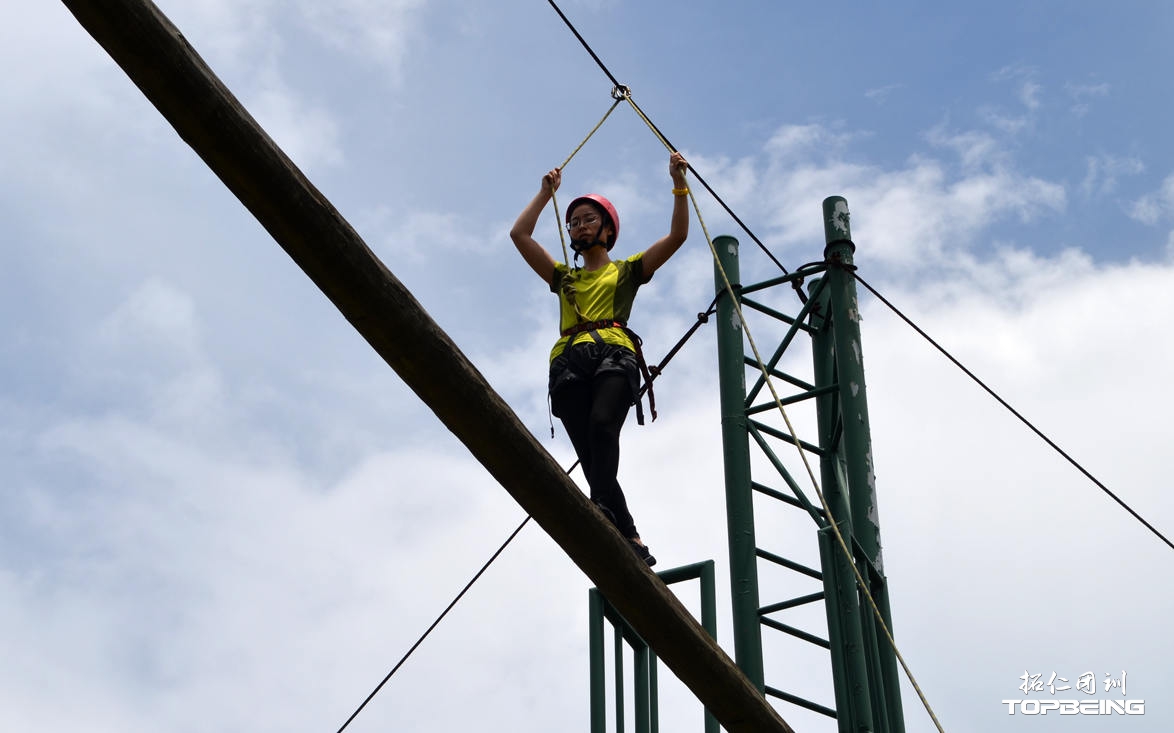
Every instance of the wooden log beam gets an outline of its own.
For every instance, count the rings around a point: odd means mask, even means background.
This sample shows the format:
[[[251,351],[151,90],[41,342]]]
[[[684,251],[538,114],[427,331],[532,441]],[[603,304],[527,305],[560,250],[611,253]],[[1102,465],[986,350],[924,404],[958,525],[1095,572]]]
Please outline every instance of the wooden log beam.
[[[788,732],[792,730],[660,580],[631,551],[623,538],[601,515],[419,303],[363,242],[359,235],[265,133],[159,9],[146,0],[63,0],[64,4],[178,132],[367,341],[517,501],[564,550],[675,673],[731,733]]]

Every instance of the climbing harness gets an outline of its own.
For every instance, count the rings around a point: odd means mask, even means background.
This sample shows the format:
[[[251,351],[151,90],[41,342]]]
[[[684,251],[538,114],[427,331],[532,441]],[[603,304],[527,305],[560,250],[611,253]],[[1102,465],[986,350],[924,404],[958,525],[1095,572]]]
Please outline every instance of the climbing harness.
[[[646,362],[642,349],[642,339],[622,321],[609,319],[589,322],[581,322],[569,328],[563,330],[560,335],[564,337],[570,337],[587,332],[596,344],[603,346],[604,342],[598,331],[607,328],[617,328],[624,332],[632,342],[636,358],[637,364],[644,381],[644,386],[632,397],[636,407],[638,425],[644,425],[644,413],[640,396],[646,393],[649,401],[649,411],[654,422],[657,417],[654,394],[652,386],[653,376]]]
[[[652,382],[654,376],[647,365],[642,349],[642,338],[622,322],[613,320],[586,322],[577,300],[574,283],[571,278],[564,278],[560,292],[574,310],[579,323],[561,332],[563,337],[589,332],[596,343],[602,344],[603,340],[598,333],[598,328],[617,328],[623,331],[632,342],[637,362],[644,384],[634,396],[638,425],[644,425],[644,415],[641,397],[646,392],[649,400],[649,412],[654,422],[657,417]],[[600,194],[588,193],[574,198],[565,209],[565,222],[569,227],[571,213],[579,203],[589,202],[601,209],[610,220],[601,223],[600,228],[609,223],[613,231],[611,239],[603,245],[610,252],[619,236],[620,222],[618,212],[610,200]],[[611,92],[613,102],[607,111],[558,168],[560,172],[586,144],[601,127],[618,105],[625,100],[630,101],[630,88],[616,83]],[[579,271],[578,260],[583,252],[600,243],[598,230],[594,241],[583,243],[572,239],[571,248],[575,253],[573,259],[569,256],[562,226],[558,228],[565,263]],[[556,219],[560,219],[558,202],[552,186],[551,199]],[[550,397],[548,393],[548,415],[550,410]],[[550,433],[554,436],[553,420]]]

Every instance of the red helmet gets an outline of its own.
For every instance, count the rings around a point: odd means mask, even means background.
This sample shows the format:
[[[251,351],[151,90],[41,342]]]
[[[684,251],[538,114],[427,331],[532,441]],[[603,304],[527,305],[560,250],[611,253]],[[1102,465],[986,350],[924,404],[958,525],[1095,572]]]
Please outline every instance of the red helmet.
[[[602,208],[606,214],[610,219],[610,224],[613,230],[613,236],[607,245],[607,249],[610,250],[618,238],[619,232],[619,220],[617,211],[610,201],[606,198],[599,194],[589,193],[576,198],[567,206],[565,214],[566,222],[569,226],[572,211],[580,204],[586,202],[591,202]],[[604,224],[609,223],[605,221]]]

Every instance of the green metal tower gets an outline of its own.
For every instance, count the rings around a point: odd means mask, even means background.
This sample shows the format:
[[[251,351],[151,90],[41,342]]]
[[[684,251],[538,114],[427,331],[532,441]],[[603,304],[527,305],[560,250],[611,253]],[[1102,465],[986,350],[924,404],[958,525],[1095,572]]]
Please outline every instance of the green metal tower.
[[[905,733],[895,654],[857,578],[858,572],[887,629],[892,629],[883,565],[864,372],[848,207],[843,197],[829,197],[823,204],[826,244],[823,261],[803,266],[794,273],[751,285],[741,285],[737,240],[727,236],[716,237],[717,340],[735,662],[762,694],[834,719],[840,733]],[[624,644],[633,654],[634,725],[637,733],[658,733],[655,655],[595,589],[590,592],[591,666],[591,732],[607,731],[605,620],[614,631],[613,667],[615,731],[625,730]],[[767,683],[763,627],[830,652],[832,686],[830,706]],[[763,534],[756,530],[756,501],[780,504],[814,535],[800,535],[819,561],[806,563],[773,550],[780,540],[776,524]],[[660,573],[665,583],[701,579],[703,626],[716,637],[712,560]],[[783,333],[763,366],[770,375],[769,385],[756,356],[747,354],[743,318],[761,320]],[[785,285],[800,293],[804,283],[810,283],[801,308],[794,317],[766,304],[758,295]],[[780,570],[795,581],[768,586],[786,588],[787,597],[764,605],[760,598],[760,561]],[[815,443],[792,435],[791,419],[779,425],[780,408],[814,414]],[[823,601],[826,638],[779,616],[809,609]],[[811,378],[786,372],[788,350],[804,343],[805,334],[811,345]],[[718,723],[706,712],[705,733],[716,733]],[[815,494],[811,479],[817,471],[824,501]],[[805,583],[812,587],[795,595],[790,592]],[[793,668],[793,660],[785,659],[782,668]],[[747,390],[747,374],[755,380]]]
[[[729,236],[715,239],[721,270],[715,265],[721,416],[724,452],[735,658],[739,668],[767,695],[836,719],[842,733],[904,733],[896,659],[892,648],[858,582],[853,565],[862,577],[888,629],[892,629],[882,557],[857,301],[848,208],[843,197],[830,197],[823,204],[826,245],[823,262],[807,265],[792,274],[751,285],[741,285],[737,241]],[[835,708],[767,684],[764,673],[763,626],[830,651]],[[777,538],[756,533],[755,497],[777,501],[808,516],[813,522],[820,566],[816,569],[768,549]],[[780,412],[756,358],[748,355],[738,306],[745,317],[763,317],[785,328],[785,333],[765,363],[780,404],[794,410],[814,402],[818,442],[810,443],[767,421]],[[823,589],[763,604],[759,597],[759,561],[820,582]],[[799,290],[810,277],[808,297],[797,315],[789,316],[751,295],[785,284]],[[779,619],[779,614],[823,600],[826,614],[827,639]],[[809,380],[784,371],[785,355],[801,333],[810,336],[813,378]],[[816,497],[803,461],[796,471],[795,449],[774,450],[780,441],[818,459],[818,475],[828,510]],[[755,471],[765,468],[771,479],[756,480]],[[832,528],[834,523],[847,547],[847,554]],[[746,390],[748,369],[756,381]]]

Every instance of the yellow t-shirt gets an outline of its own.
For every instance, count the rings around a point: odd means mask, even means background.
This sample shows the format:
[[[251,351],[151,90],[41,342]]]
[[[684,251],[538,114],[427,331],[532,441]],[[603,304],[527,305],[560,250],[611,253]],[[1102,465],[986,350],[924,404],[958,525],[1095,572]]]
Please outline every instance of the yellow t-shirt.
[[[630,316],[636,292],[649,278],[644,277],[642,252],[623,260],[613,260],[599,270],[573,269],[562,263],[557,263],[551,283],[551,291],[559,296],[560,308],[560,333],[580,323],[607,320],[614,320],[627,323]],[[621,328],[609,327],[595,330],[605,343],[623,346],[635,352],[634,344]],[[590,331],[570,336],[562,336],[555,344],[549,357],[552,361],[570,344],[593,341]]]

